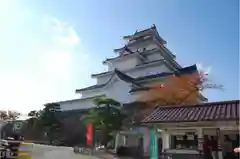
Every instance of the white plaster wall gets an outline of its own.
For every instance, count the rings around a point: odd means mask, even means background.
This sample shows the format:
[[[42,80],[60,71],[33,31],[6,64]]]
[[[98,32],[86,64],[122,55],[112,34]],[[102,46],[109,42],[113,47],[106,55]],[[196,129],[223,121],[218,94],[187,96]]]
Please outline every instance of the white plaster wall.
[[[144,55],[147,57],[148,61],[154,61],[162,59],[164,59],[162,55],[161,56],[160,52],[153,52],[155,53],[151,53]]]
[[[148,41],[136,43],[134,46],[129,46],[129,50],[130,48],[133,52],[137,51],[137,49],[141,52],[143,49],[144,48],[147,50],[151,50],[155,48],[159,48],[158,47],[155,43],[152,43],[154,42],[150,40]]]
[[[167,67],[164,65],[160,65],[158,62],[158,64],[150,66],[151,67],[141,68],[137,68],[134,70],[130,70],[124,73],[126,73],[126,74],[131,76],[133,77],[137,77],[146,76],[151,74],[155,74],[163,72],[170,72],[171,70]],[[97,77],[97,84],[103,84],[105,83],[111,78],[112,74],[104,76],[101,76]],[[152,54],[150,58],[159,57],[161,57],[161,55],[157,54]]]
[[[132,56],[128,56],[125,58],[124,56],[122,59],[116,60],[110,64],[108,65],[109,69],[109,71],[111,71],[115,69],[116,68],[120,70],[126,70],[136,67],[137,63],[138,65],[138,61],[139,61],[137,56],[133,55]]]
[[[105,92],[107,97],[112,98],[122,103],[126,103],[132,101],[132,97],[131,96],[128,92],[129,92],[131,88],[131,84],[125,82],[120,80],[115,81],[117,82],[112,83],[107,87],[106,88]]]
[[[94,105],[91,98],[89,99],[83,99],[68,101],[58,103],[60,104],[60,107],[62,111],[73,110],[80,109],[84,109],[93,107]]]
[[[102,88],[86,91],[82,92],[82,98],[89,98],[91,99],[82,99],[69,101],[61,102],[60,103],[62,110],[67,110],[80,109],[89,108],[93,106],[92,99],[90,98],[101,95],[105,95],[110,98],[112,98],[122,103],[127,103],[132,102],[139,98],[139,94],[135,93],[131,94],[128,92],[132,89],[132,84],[128,83],[125,82],[115,77],[108,85]],[[160,65],[159,63],[155,65],[154,65],[144,68],[140,68],[127,72],[127,74],[133,77],[138,77],[164,72],[169,72],[170,70],[164,64]],[[100,78],[103,81],[99,81],[99,83],[105,81],[109,79],[111,75],[107,75],[109,76],[102,76],[102,79]]]
[[[96,89],[85,91],[82,92],[82,98],[89,98],[97,96],[102,95],[104,91],[100,88],[98,89]]]
[[[131,88],[131,85],[123,81],[119,80],[116,81],[110,84],[101,91],[99,88],[99,91],[92,91],[84,92],[82,98],[88,98],[86,99],[82,99],[69,101],[61,102],[59,103],[62,110],[64,111],[68,110],[81,109],[90,108],[94,106],[94,105],[92,102],[93,98],[89,98],[87,97],[92,97],[104,94],[109,98],[112,98],[122,103],[126,103],[131,102],[135,100],[136,95],[134,95],[132,96],[129,92]]]
[[[115,82],[110,82],[107,86],[103,87],[103,88],[86,91],[85,90],[82,94],[82,98],[87,98],[96,96],[104,94],[108,95],[106,96],[112,98],[113,98],[121,102],[131,102],[138,98],[138,94],[134,94],[133,96],[128,93],[131,89],[132,88],[131,84],[125,82],[118,79],[116,81],[116,76],[115,79],[112,79],[113,81],[115,80]],[[145,68],[141,68],[127,72],[126,74],[127,74],[133,77],[137,77],[146,76],[152,74],[154,74],[164,72],[168,72],[170,71],[168,67],[167,67],[163,64],[164,65],[155,64],[157,65]],[[105,80],[105,82],[112,76],[110,75],[106,76],[103,76],[99,79],[103,80],[101,81]]]
[[[98,85],[106,83],[111,77],[112,75],[113,74],[109,75],[97,77],[97,84],[100,84]]]
[[[121,70],[126,70],[132,68],[133,68],[139,63],[139,59],[135,56],[127,56],[127,58],[123,58],[119,60],[115,60],[111,62],[109,62],[108,66],[108,70],[110,71],[115,69],[116,68],[120,69]],[[137,49],[139,52],[142,52],[144,48],[147,50],[151,50],[159,47],[151,40],[147,41],[138,43],[133,46],[129,46],[129,49],[136,53]],[[160,57],[158,57],[156,58],[156,54],[155,57],[150,57],[151,59],[156,60]],[[129,53],[127,52],[126,52],[127,54]]]
[[[162,144],[162,150],[167,149],[171,148],[170,147],[170,134],[167,132],[161,132]]]
[[[170,70],[167,66],[163,65],[165,64],[159,65],[159,62],[158,64],[143,68],[140,68],[133,71],[129,71],[129,73],[127,73],[133,77],[137,77],[146,76],[151,74],[155,74],[163,72],[170,72]]]
[[[139,144],[139,137],[134,135],[130,135],[126,137],[126,146],[133,147],[137,147]]]

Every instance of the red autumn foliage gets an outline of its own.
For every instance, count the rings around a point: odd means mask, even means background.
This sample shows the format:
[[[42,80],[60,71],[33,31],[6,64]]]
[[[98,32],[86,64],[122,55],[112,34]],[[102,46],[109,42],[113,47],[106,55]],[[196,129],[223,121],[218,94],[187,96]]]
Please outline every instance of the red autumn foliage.
[[[196,104],[200,102],[205,99],[201,94],[202,91],[206,89],[222,89],[222,86],[211,83],[206,73],[200,71],[191,74],[179,75],[168,76],[163,83],[156,83],[152,85],[148,86],[149,89],[145,91],[142,91],[138,100],[136,101],[139,103],[144,103],[141,107],[132,112],[131,118],[133,122],[138,122],[149,115],[157,106],[174,105],[187,105]]]
[[[208,78],[208,75],[202,72],[197,72],[190,74],[177,76],[175,75],[167,77],[164,83],[158,83],[150,86],[148,91],[143,91],[141,95],[140,96],[139,101],[148,103],[151,105],[183,105],[196,104],[200,102],[205,98],[201,95],[202,91],[206,89],[215,88],[222,88],[222,86],[220,85],[212,84]]]

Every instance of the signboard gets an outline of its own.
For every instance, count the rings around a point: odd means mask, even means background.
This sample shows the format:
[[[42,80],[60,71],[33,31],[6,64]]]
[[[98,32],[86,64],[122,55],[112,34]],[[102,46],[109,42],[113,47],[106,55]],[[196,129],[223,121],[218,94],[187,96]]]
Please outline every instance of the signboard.
[[[149,134],[150,132],[150,159],[158,159],[158,140],[157,133],[156,129],[151,128]]]

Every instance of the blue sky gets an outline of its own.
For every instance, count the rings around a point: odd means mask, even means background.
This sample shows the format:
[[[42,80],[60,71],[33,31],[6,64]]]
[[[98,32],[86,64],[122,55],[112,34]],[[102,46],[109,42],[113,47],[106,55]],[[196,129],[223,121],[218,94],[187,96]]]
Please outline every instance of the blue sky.
[[[37,1],[27,0],[23,1],[5,0],[0,2],[0,20],[1,26],[0,35],[0,67],[1,75],[0,80],[1,108],[18,110],[24,112],[34,109],[40,108],[45,102],[63,100],[75,98],[75,89],[94,84],[95,80],[90,80],[90,74],[100,72],[107,69],[101,63],[105,58],[114,56],[113,49],[121,47],[124,43],[121,39],[122,36],[134,33],[136,29],[144,29],[151,26],[152,24],[156,24],[160,35],[168,42],[167,46],[177,57],[177,61],[184,66],[199,63],[206,67],[212,67],[210,76],[214,83],[224,84],[225,91],[212,90],[204,92],[210,101],[234,99],[239,99],[239,73],[238,8],[239,5],[237,0],[200,0],[155,0],[145,1],[133,0],[129,1],[125,0],[118,1],[106,0],[99,1],[95,0],[53,0],[49,1],[45,0]]]

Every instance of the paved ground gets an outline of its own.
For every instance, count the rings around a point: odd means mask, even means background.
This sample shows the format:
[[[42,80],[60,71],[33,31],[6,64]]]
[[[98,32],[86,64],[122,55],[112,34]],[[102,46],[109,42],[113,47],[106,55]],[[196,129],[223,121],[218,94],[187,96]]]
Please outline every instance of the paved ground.
[[[34,145],[33,155],[33,159],[99,159],[98,157],[90,156],[86,156],[78,155],[74,153],[72,148],[64,147],[57,147],[41,145]]]

